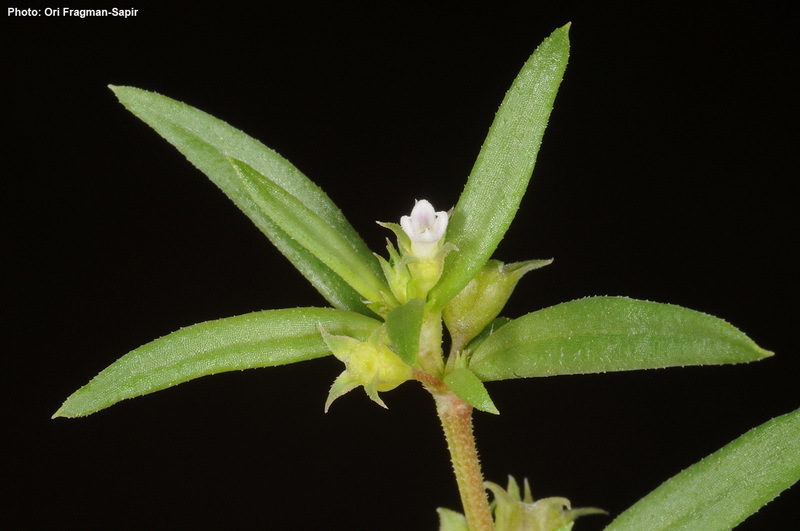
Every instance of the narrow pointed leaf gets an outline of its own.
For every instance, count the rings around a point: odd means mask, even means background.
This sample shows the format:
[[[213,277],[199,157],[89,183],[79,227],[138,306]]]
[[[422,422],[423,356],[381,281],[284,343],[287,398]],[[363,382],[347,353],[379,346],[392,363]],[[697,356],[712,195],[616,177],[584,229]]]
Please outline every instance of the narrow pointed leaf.
[[[256,140],[222,121],[192,107],[158,94],[131,87],[111,87],[122,104],[151,127],[180,151],[190,162],[204,173],[236,204],[334,307],[373,315],[362,302],[363,297],[338,275],[278,227],[253,199],[229,161],[228,156],[242,161],[286,191],[331,226],[336,227],[344,239],[376,277],[381,275],[379,264],[360,237],[328,196],[288,161]]]
[[[540,145],[567,62],[569,50],[568,25],[554,31],[537,49],[525,64],[503,100],[450,220],[446,238],[459,249],[447,256],[442,277],[428,296],[434,310],[440,309],[472,279],[492,254],[507,230],[518,208],[531,176]]]
[[[591,297],[561,304],[531,313],[510,322],[488,337],[476,347],[470,360],[469,368],[483,381],[568,374],[594,373],[680,366],[737,363],[755,361],[771,355],[734,327],[722,320],[712,316],[677,306],[619,297]]]
[[[498,410],[491,399],[485,387],[481,381],[473,372],[465,368],[456,368],[445,377],[444,381],[457,396],[472,406],[479,410],[495,414],[499,414]]]
[[[328,308],[297,308],[280,310],[269,310],[201,323],[184,328],[137,348],[116,361],[68,398],[54,416],[75,417],[88,415],[123,400],[161,390],[198,377],[229,371],[288,364],[320,357],[330,354],[320,335],[320,326],[329,332],[366,340],[380,322],[357,313]]]
[[[726,531],[733,528],[800,479],[800,409],[774,419],[751,430],[708,457],[671,478],[620,515],[607,527],[605,531],[654,531],[680,529],[711,531]]]
[[[389,339],[394,351],[404,362],[412,366],[416,364],[419,349],[420,335],[424,314],[425,302],[421,299],[413,299],[407,303],[393,309],[387,316],[386,323]]]
[[[391,293],[382,273],[378,275],[362,258],[342,235],[336,226],[332,226],[296,198],[242,161],[231,158],[229,160],[253,200],[282,231],[310,252],[361,294],[365,298],[373,302],[382,300],[384,294]]]

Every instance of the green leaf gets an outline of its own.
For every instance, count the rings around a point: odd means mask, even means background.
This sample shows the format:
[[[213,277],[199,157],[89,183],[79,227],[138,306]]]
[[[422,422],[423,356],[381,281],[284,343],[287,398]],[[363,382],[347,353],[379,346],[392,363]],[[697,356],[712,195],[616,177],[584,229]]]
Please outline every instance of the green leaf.
[[[180,151],[188,160],[205,174],[237,205],[333,306],[369,315],[375,315],[364,305],[362,296],[311,252],[285,233],[256,202],[229,161],[228,157],[242,161],[296,199],[330,226],[335,227],[356,255],[369,270],[372,278],[383,279],[377,260],[340,211],[327,195],[284,158],[251,137],[223,122],[197,109],[158,94],[131,87],[117,87],[110,87],[124,106],[151,127]]]
[[[375,302],[380,301],[391,293],[388,284],[384,281],[382,273],[379,278],[343,236],[336,226],[332,226],[296,198],[245,163],[229,157],[230,162],[253,200],[281,230],[315,256],[367,299]]]
[[[678,529],[712,531],[730,530],[795,483],[800,479],[800,408],[756,427],[706,458],[671,478],[620,515],[607,527],[605,531],[673,530]]]
[[[498,410],[494,404],[480,379],[471,371],[465,368],[457,368],[444,377],[444,381],[453,392],[461,399],[477,409],[490,413],[499,414]]]
[[[416,366],[419,347],[421,326],[423,321],[425,304],[422,299],[412,299],[407,303],[397,307],[390,311],[386,319],[386,324],[390,342],[396,354],[409,365]]]
[[[472,279],[491,256],[511,223],[529,182],[555,97],[566,67],[569,50],[568,25],[553,32],[536,50],[523,67],[504,98],[462,193],[451,217],[446,236],[447,240],[458,248],[458,252],[451,252],[446,259],[442,277],[429,295],[433,311],[441,309]]]
[[[676,366],[720,364],[749,362],[768,357],[771,353],[759,347],[748,337],[725,321],[706,314],[677,306],[617,297],[591,297],[561,304],[528,314],[505,325],[476,347],[470,360],[469,367],[482,380],[499,380],[515,378],[631,370]]]
[[[513,321],[512,319],[500,316],[496,318],[489,323],[480,334],[468,343],[466,350],[470,352],[474,351],[484,340],[493,334],[503,326]]]
[[[198,377],[229,371],[288,364],[324,356],[330,354],[321,337],[320,326],[329,332],[366,340],[381,322],[359,314],[330,308],[297,308],[278,310],[269,310],[201,323],[184,328],[137,348],[116,361],[66,400],[53,417],[75,417],[88,415],[123,400],[161,390]]]

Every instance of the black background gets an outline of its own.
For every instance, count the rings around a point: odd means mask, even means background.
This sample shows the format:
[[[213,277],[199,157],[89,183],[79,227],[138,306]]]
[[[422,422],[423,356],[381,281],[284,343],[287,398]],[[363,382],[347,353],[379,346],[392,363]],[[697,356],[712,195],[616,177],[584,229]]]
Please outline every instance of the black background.
[[[587,295],[620,295],[678,304],[724,317],[777,356],[757,364],[512,381],[488,384],[501,416],[477,415],[476,429],[487,478],[503,484],[508,474],[531,479],[535,498],[558,495],[617,514],[664,480],[758,424],[797,407],[797,246],[796,227],[798,33],[787,8],[765,2],[719,4],[715,7],[559,2],[557,7],[498,2],[477,7],[334,3],[246,8],[232,3],[157,7],[134,3],[136,18],[4,18],[5,158],[6,274],[4,475],[12,493],[1,516],[14,528],[115,529],[172,528],[363,529],[437,529],[435,507],[460,504],[430,398],[413,382],[385,395],[387,412],[354,391],[323,415],[322,402],[341,365],[332,357],[293,366],[218,375],[115,406],[83,420],[48,419],[66,397],[121,354],[147,341],[194,322],[265,309],[326,303],[221,193],[172,148],[118,104],[106,84],[128,84],[163,93],[213,114],[272,146],[326,190],[374,250],[383,250],[386,233],[374,220],[396,220],[422,197],[444,210],[455,203],[501,98],[530,52],[555,28],[571,20],[572,54],[528,194],[496,256],[506,261],[555,257],[555,264],[526,276],[505,313],[511,316]],[[742,525],[742,529],[774,529],[796,512],[798,493],[795,487]],[[611,519],[591,516],[576,528],[599,529]]]

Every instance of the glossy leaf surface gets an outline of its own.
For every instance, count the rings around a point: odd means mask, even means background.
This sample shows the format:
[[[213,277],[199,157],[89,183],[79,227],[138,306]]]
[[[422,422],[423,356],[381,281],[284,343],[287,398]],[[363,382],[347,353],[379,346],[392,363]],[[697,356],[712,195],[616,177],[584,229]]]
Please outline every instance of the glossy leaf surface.
[[[753,429],[703,460],[674,476],[616,518],[605,530],[609,531],[672,530],[676,529],[714,531],[726,531],[734,527],[800,479],[800,410],[796,410]]]
[[[161,390],[195,378],[227,371],[282,365],[321,357],[330,353],[321,338],[320,327],[333,334],[341,334],[365,341],[380,322],[357,313],[328,308],[296,308],[280,310],[269,310],[201,323],[184,328],[137,348],[116,361],[68,398],[54,416],[73,417],[88,415],[123,400]]]
[[[561,304],[531,313],[510,322],[488,337],[476,347],[470,360],[469,368],[484,381],[516,378],[632,370],[677,366],[740,363],[758,360],[772,355],[730,324],[712,316],[677,306],[619,297],[591,297]]]
[[[287,235],[254,200],[227,157],[242,161],[292,196],[329,225],[336,228],[355,254],[359,256],[374,278],[383,279],[379,263],[346,219],[325,193],[285,159],[256,140],[216,118],[185,104],[155,93],[131,87],[111,87],[122,104],[151,127],[180,151],[188,160],[205,174],[235,203],[320,292],[335,307],[372,315],[363,303],[361,295],[306,248]]]
[[[498,111],[450,220],[446,240],[459,248],[447,256],[442,277],[428,296],[434,310],[440,309],[472,279],[491,256],[513,220],[531,176],[542,139],[567,62],[569,52],[568,25],[554,31],[536,50],[523,67],[507,93]]]

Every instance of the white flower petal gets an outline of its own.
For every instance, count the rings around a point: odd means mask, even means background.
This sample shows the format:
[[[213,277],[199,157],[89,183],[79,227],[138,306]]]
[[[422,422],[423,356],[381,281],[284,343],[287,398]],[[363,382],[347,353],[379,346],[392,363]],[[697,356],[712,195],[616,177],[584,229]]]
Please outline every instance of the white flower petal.
[[[448,223],[448,214],[444,211],[437,212],[428,200],[417,200],[410,216],[402,216],[400,222],[401,227],[411,241],[412,254],[423,259],[432,259],[438,251],[440,241],[445,234]]]
[[[423,232],[429,229],[433,224],[435,222],[436,216],[435,210],[431,203],[424,199],[416,202],[411,214],[411,222],[413,227],[416,232]]]

